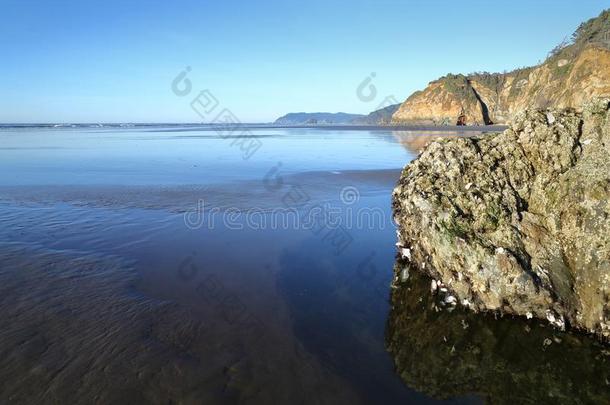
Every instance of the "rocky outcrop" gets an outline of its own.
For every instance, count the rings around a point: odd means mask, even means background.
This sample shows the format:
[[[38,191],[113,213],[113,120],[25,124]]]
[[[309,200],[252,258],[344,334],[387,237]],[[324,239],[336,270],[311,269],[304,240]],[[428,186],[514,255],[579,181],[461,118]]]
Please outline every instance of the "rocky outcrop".
[[[610,96],[610,11],[605,11],[600,16],[585,23],[575,32],[572,42],[568,45],[564,44],[555,49],[544,63],[536,67],[519,69],[509,73],[480,73],[468,75],[449,75],[430,83],[426,89],[415,93],[407,99],[393,115],[392,120],[393,124],[418,124],[455,125],[463,114],[466,125],[489,124],[505,124],[511,122],[518,113],[530,108],[580,108],[584,102],[596,97]]]
[[[414,93],[405,101],[393,115],[392,120],[393,124],[424,125],[457,125],[460,116],[464,115],[466,123],[471,125],[482,124],[489,124],[493,122],[483,120],[481,106],[474,92],[469,78],[462,75],[449,75],[438,80],[431,82],[425,90]]]
[[[404,257],[410,260],[412,266],[424,271],[436,280],[433,287],[448,292],[447,299],[450,304],[460,304],[477,311],[493,311],[546,319],[558,327],[574,326],[610,341],[610,99],[601,99],[586,105],[581,113],[574,110],[531,110],[518,114],[512,126],[504,133],[479,137],[448,139],[431,143],[419,157],[405,168],[393,195],[395,219],[399,227],[399,246]]]

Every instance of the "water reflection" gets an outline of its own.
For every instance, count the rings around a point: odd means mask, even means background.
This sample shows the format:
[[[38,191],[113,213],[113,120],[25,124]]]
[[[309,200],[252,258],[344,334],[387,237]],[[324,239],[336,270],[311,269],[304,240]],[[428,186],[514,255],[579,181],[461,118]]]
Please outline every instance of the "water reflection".
[[[430,280],[412,271],[409,279],[397,289],[393,289],[391,297],[392,308],[389,315],[386,334],[387,347],[393,356],[397,372],[408,386],[435,398],[442,399],[476,393],[492,404],[516,403],[607,404],[610,399],[610,352],[595,341],[586,337],[559,332],[541,324],[537,321],[503,318],[495,320],[492,315],[475,314],[457,309],[452,312],[440,310],[434,296],[430,293]],[[396,262],[395,272],[404,267],[404,263]]]
[[[465,131],[421,131],[405,130],[403,131],[392,131],[392,135],[396,141],[400,144],[409,152],[414,155],[418,155],[426,146],[437,139],[478,136],[487,133],[486,131],[475,131],[471,130]]]

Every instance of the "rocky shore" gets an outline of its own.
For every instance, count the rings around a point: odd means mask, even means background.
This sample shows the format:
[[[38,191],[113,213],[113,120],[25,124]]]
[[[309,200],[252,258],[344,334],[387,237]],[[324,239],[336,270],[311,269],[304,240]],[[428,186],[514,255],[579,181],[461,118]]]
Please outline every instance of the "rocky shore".
[[[394,216],[399,228],[399,251],[409,265],[397,271],[397,289],[412,270],[422,271],[432,277],[431,289],[440,294],[448,305],[467,307],[474,311],[491,311],[547,320],[559,329],[574,328],[594,334],[607,342],[610,338],[610,99],[599,99],[584,105],[582,112],[570,109],[533,109],[518,114],[510,128],[503,133],[478,137],[439,140],[429,145],[419,157],[405,168],[393,195]]]

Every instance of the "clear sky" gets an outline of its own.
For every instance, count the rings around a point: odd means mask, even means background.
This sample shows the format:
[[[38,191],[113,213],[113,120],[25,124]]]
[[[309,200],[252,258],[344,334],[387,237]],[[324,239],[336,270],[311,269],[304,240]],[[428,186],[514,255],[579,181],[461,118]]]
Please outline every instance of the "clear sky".
[[[393,95],[400,101],[432,80],[449,72],[500,71],[538,63],[558,43],[573,32],[580,23],[610,7],[610,0],[412,1],[309,0],[305,1],[190,1],[81,0],[65,1],[0,0],[0,122],[201,122],[189,106],[189,100],[201,90],[209,89],[224,107],[230,108],[243,122],[268,122],[288,112],[317,111],[369,113],[387,96]],[[193,95],[178,98],[171,90],[171,81],[187,66],[193,68],[188,77],[193,84]],[[359,84],[373,72],[377,97],[370,101],[358,99],[356,90]]]

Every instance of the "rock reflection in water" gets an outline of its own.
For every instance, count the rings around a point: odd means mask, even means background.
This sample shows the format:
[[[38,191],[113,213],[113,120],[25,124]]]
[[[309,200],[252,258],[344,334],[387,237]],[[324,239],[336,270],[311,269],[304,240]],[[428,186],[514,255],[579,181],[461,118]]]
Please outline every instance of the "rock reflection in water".
[[[561,332],[535,321],[498,317],[488,314],[476,314],[457,308],[453,311],[443,309],[437,298],[430,291],[431,280],[412,271],[409,278],[392,290],[391,299],[392,306],[388,320],[386,335],[387,348],[393,356],[397,372],[408,386],[433,397],[443,399],[470,394],[477,394],[491,404],[517,403],[610,404],[610,350],[590,338]],[[400,275],[405,264],[398,261],[395,266],[395,274]]]
[[[478,131],[471,129],[467,131],[450,131],[446,130],[442,131],[435,131],[427,130],[428,131],[415,130],[392,131],[393,138],[408,151],[416,156],[426,147],[432,142],[440,138],[470,137],[483,134],[488,131]]]

